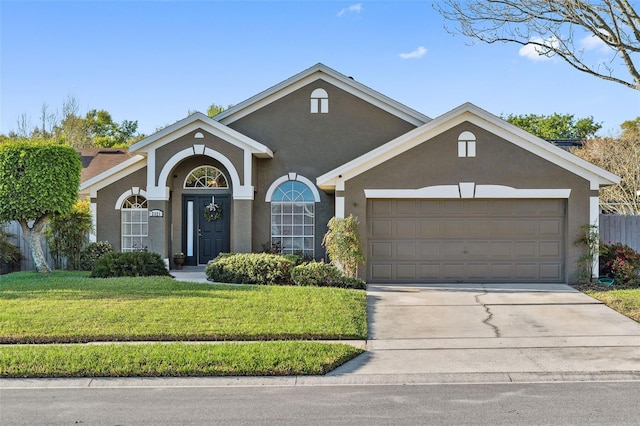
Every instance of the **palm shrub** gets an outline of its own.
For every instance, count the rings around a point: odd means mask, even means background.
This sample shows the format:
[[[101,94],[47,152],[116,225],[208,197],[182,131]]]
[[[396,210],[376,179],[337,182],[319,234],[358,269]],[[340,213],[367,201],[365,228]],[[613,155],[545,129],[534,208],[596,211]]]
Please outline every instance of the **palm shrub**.
[[[349,277],[356,277],[358,273],[358,263],[365,263],[365,258],[360,248],[360,239],[358,231],[358,222],[356,217],[351,215],[346,218],[332,217],[328,223],[328,230],[323,239],[322,243],[326,248],[327,252],[332,263],[337,267],[342,270],[345,275]]]

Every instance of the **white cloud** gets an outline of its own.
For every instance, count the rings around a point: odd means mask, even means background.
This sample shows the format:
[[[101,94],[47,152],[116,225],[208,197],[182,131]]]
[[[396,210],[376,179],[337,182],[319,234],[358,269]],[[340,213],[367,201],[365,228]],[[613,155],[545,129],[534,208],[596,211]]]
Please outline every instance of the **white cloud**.
[[[580,40],[580,45],[587,51],[594,51],[604,54],[609,53],[613,50],[603,41],[598,37],[594,35],[589,35],[584,37],[584,38]]]
[[[358,3],[350,6],[346,8],[343,8],[337,15],[340,17],[348,13],[354,13],[359,14],[362,10],[362,3]]]
[[[424,46],[419,46],[418,48],[413,51],[409,53],[400,53],[399,56],[403,59],[411,59],[420,58],[424,56],[427,52],[427,50]]]
[[[543,61],[551,59],[551,55],[547,55],[548,51],[543,47],[539,45],[532,44],[528,44],[521,47],[519,51],[519,55],[535,61]],[[544,40],[539,37],[534,37],[529,41],[552,47],[558,47],[559,44],[557,38],[551,38]]]

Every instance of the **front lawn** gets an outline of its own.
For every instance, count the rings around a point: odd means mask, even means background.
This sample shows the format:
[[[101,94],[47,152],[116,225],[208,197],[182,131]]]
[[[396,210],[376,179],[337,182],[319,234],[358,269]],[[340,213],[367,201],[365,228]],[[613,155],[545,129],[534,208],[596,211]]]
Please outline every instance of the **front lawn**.
[[[604,288],[601,286],[590,286],[587,288],[582,289],[583,292],[601,301],[611,308],[636,321],[640,322],[640,288],[626,289]]]
[[[174,376],[323,374],[361,353],[361,349],[339,344],[274,340],[366,339],[366,297],[363,291],[332,288],[264,286],[226,286],[178,282],[168,277],[90,279],[87,274],[56,271],[48,275],[25,272],[0,276],[0,344],[0,377]],[[206,343],[68,344],[58,343],[164,341],[265,341],[263,342],[210,344]]]
[[[17,345],[0,348],[0,377],[126,377],[228,376],[307,375],[324,374],[360,354],[362,350],[348,345],[313,342],[286,342],[231,343],[212,344],[206,343],[102,344],[78,345]]]
[[[17,273],[0,277],[0,343],[59,343],[99,341],[254,340],[366,339],[366,298],[364,292],[334,288],[264,286],[225,286],[179,282],[167,277],[91,279],[84,274],[55,271],[48,276],[35,273]]]

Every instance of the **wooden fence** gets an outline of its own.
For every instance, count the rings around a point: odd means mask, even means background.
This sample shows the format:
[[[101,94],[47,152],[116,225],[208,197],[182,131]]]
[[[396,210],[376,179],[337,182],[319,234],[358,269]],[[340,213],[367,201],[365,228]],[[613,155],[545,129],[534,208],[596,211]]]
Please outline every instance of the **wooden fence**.
[[[600,239],[606,243],[623,243],[634,249],[635,251],[640,252],[640,216],[636,215],[635,216],[609,215],[600,215],[599,219],[600,223]]]
[[[19,223],[14,221],[4,226],[4,229],[15,236],[8,240],[17,246],[18,246],[22,254],[22,258],[20,268],[22,270],[35,270],[35,264],[29,247],[26,241],[22,237],[22,231]],[[54,264],[54,260],[50,254],[44,236],[42,242],[44,253],[48,264],[52,267]]]

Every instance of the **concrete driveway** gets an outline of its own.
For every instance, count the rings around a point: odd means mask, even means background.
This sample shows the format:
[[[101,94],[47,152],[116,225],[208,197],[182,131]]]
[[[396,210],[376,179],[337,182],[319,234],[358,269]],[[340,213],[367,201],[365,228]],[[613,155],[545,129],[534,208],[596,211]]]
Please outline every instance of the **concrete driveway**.
[[[640,379],[640,324],[616,312],[594,299],[566,285],[498,285],[486,284],[472,285],[369,285],[367,292],[369,327],[368,352],[334,371],[330,375],[375,378],[388,382],[388,375],[395,375],[400,382],[448,382]]]

